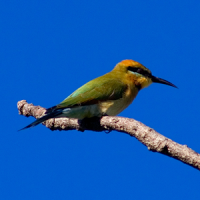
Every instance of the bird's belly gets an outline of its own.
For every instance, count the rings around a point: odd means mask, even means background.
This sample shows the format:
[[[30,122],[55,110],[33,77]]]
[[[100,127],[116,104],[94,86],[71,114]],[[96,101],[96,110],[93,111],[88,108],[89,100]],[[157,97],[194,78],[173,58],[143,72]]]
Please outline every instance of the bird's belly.
[[[104,115],[113,116],[117,115],[118,114],[123,111],[126,107],[130,105],[133,100],[135,96],[134,94],[134,96],[124,97],[117,100],[110,100],[102,102],[100,102],[97,104],[90,105],[84,106],[79,106],[72,108],[68,108],[64,109],[62,114],[58,117],[64,117],[81,119],[95,117],[100,117]]]
[[[81,119],[95,117],[101,117],[102,115],[101,110],[99,108],[98,104],[94,104],[94,105],[83,106],[79,106],[72,108],[68,108],[64,109],[62,113],[59,117],[63,117],[74,118]]]
[[[109,101],[110,102],[103,102],[100,104],[100,108],[101,112],[107,115],[112,116],[113,116],[117,115],[130,105],[130,104],[133,100],[134,99],[129,99],[121,98],[121,99]]]

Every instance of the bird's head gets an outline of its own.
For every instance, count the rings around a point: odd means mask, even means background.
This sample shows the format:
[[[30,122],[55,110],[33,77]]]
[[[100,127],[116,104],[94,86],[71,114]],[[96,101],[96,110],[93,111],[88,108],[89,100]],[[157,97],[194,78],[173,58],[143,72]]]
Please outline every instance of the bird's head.
[[[115,66],[114,71],[117,71],[122,73],[125,74],[126,78],[133,82],[139,89],[142,89],[149,86],[152,83],[159,83],[168,85],[177,88],[175,85],[163,79],[156,77],[152,75],[151,71],[144,66],[138,62],[131,60],[123,60]]]

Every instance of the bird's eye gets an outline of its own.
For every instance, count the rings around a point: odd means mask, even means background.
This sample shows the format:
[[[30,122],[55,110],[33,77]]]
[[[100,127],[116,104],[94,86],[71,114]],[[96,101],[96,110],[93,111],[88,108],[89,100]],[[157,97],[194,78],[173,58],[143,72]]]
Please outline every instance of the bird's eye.
[[[142,74],[143,74],[143,70],[141,68],[137,68],[137,71],[135,72]]]
[[[146,71],[140,68],[137,70],[137,73],[141,74],[145,76],[147,76],[149,73]]]
[[[143,69],[139,68],[137,68],[129,66],[128,69],[129,70],[133,72],[134,72],[138,73],[144,76],[150,76],[151,74],[147,71]]]
[[[139,68],[137,68],[129,66],[128,69],[129,70],[133,72],[138,72]]]

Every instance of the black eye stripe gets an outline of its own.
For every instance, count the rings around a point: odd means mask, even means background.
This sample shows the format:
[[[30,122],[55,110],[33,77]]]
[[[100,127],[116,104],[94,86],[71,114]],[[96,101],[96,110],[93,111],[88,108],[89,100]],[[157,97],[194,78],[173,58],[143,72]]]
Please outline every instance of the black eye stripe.
[[[129,66],[128,69],[129,70],[133,72],[136,72],[142,75],[147,76],[151,76],[151,74],[147,71],[143,69],[139,68],[137,68]]]
[[[142,69],[138,68],[137,71],[137,73],[143,74],[144,72]]]

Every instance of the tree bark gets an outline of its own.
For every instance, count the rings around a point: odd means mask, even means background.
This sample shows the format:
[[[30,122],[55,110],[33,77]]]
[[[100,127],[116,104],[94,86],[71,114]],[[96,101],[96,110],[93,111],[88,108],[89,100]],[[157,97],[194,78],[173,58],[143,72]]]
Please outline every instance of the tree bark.
[[[191,149],[186,145],[182,145],[177,143],[166,137],[160,134],[153,129],[133,119],[126,118],[122,117],[112,116],[105,116],[101,118],[94,118],[81,120],[65,118],[56,118],[47,120],[43,124],[48,128],[52,130],[74,130],[83,131],[87,130],[100,131],[104,131],[109,132],[114,130],[128,134],[136,138],[143,144],[151,151],[160,153],[176,159],[197,169],[200,170],[200,154],[199,154]],[[27,104],[26,100],[22,100],[17,103],[19,114],[27,117],[32,116],[36,118],[39,118],[43,116],[46,110],[46,109],[39,106],[35,106],[32,104]]]

